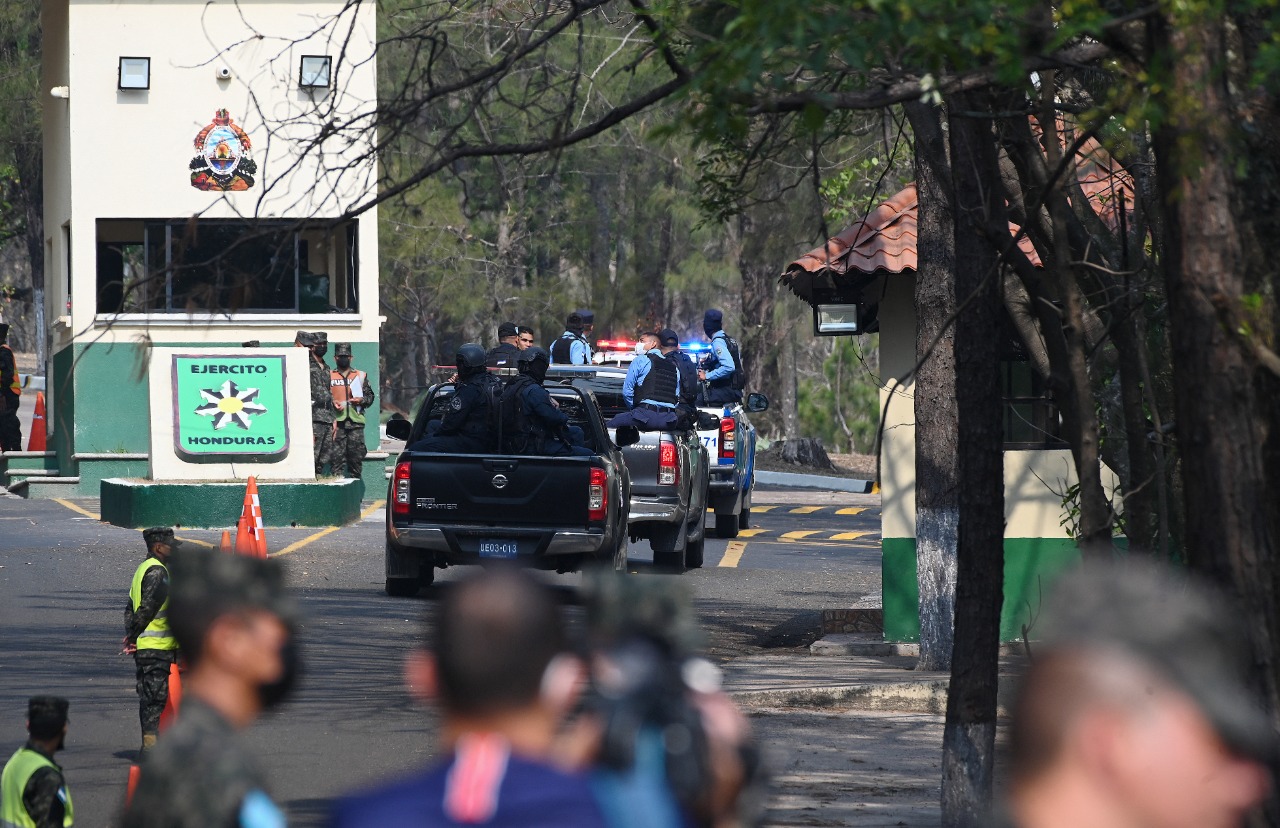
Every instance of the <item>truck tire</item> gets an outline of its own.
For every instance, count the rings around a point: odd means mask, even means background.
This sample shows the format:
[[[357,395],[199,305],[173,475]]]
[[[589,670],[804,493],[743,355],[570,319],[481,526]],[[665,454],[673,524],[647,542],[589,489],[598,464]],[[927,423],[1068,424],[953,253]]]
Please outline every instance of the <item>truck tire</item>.
[[[418,593],[420,586],[430,584],[434,579],[434,568],[420,561],[394,544],[389,538],[385,540],[385,568],[386,574],[385,591],[387,595],[397,597],[412,597]]]
[[[746,529],[750,529],[750,523],[751,509],[748,507],[742,509],[738,517],[738,526],[740,530]]]
[[[705,536],[695,541],[688,541],[686,546],[684,559],[686,569],[698,569],[702,568],[704,560],[705,540]]]
[[[395,597],[414,597],[419,591],[420,587],[419,580],[415,578],[387,578],[385,584],[385,590],[387,595]]]
[[[739,516],[731,513],[716,513],[715,518],[715,531],[716,537],[724,539],[731,539],[737,537],[739,530]]]
[[[612,564],[614,572],[626,572],[628,566],[629,550],[629,539],[625,527],[620,533],[620,539],[614,551]]]

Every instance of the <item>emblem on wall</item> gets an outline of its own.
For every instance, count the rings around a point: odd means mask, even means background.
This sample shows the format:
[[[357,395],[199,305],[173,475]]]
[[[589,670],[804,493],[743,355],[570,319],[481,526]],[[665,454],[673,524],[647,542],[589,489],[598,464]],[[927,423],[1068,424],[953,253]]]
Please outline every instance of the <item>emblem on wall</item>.
[[[207,191],[244,191],[254,186],[257,166],[251,157],[251,142],[247,133],[231,119],[226,109],[218,109],[212,122],[204,127],[196,136],[194,143],[197,154],[190,162],[190,179],[193,187]]]

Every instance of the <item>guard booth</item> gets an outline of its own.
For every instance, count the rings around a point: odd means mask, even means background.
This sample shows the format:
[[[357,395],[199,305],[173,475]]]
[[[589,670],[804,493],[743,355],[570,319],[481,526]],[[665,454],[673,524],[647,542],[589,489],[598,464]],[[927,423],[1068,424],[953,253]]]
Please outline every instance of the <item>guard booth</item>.
[[[104,496],[104,520],[124,489],[139,491],[128,499],[178,503],[180,513],[130,508],[130,524],[224,525],[235,520],[247,476],[256,476],[277,506],[266,519],[308,524],[337,522],[332,506],[384,488],[385,455],[378,453],[378,405],[367,412],[365,467],[361,479],[318,481],[341,496],[319,496],[313,467],[307,353],[293,346],[296,330],[327,332],[331,368],[336,343],[351,342],[354,365],[379,385],[378,247],[376,208],[346,220],[343,214],[374,196],[376,178],[372,131],[319,138],[322,125],[375,110],[375,4],[338,1],[232,0],[46,0],[43,4],[43,68],[46,316],[50,331],[48,376],[49,454],[29,475],[11,474],[14,491],[29,497]],[[220,482],[239,494],[229,518],[199,516]],[[304,504],[324,502],[322,515]]]
[[[884,417],[880,453],[882,508],[882,600],[884,637],[889,642],[919,641],[919,599],[916,564],[914,381],[908,376],[917,363],[914,295],[917,263],[917,195],[914,183],[885,201],[864,218],[789,265],[781,277],[784,285],[813,307],[815,333],[830,335],[880,333],[880,407]],[[1063,498],[1078,482],[1069,446],[1058,437],[1058,413],[1011,327],[1006,332],[1001,367],[1004,409],[1005,577],[1001,640],[1014,641],[1040,604],[1044,581],[1080,558],[1078,548],[1067,528],[1070,516]],[[1104,466],[1102,484],[1109,493],[1118,490],[1118,479]],[[1019,244],[1038,267],[1039,258],[1025,236]]]

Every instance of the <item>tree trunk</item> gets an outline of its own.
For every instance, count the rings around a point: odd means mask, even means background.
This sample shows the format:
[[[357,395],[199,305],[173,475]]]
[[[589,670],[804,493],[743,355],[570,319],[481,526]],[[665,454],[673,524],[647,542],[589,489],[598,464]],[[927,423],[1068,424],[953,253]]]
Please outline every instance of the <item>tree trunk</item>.
[[[42,145],[37,135],[35,140],[19,143],[14,152],[17,164],[21,200],[24,206],[24,239],[29,261],[35,328],[34,334],[37,370],[49,377],[50,372],[46,363],[48,343],[48,331],[45,304],[45,255],[43,221],[43,194]]]
[[[1003,495],[1001,401],[999,378],[1000,314],[999,272],[995,248],[985,236],[985,228],[1003,223],[1003,205],[994,183],[999,175],[991,121],[968,115],[950,117],[950,139],[955,205],[955,292],[961,308],[957,317],[955,337],[958,440],[957,448],[960,489],[954,653],[944,729],[942,783],[942,822],[943,826],[977,826],[985,816],[991,799],[994,763],[999,632],[1003,582]],[[990,111],[986,97],[959,93],[949,101],[953,113]]]
[[[1280,664],[1276,650],[1280,637],[1276,552],[1275,503],[1267,500],[1267,475],[1263,464],[1264,420],[1275,400],[1258,399],[1254,363],[1245,352],[1254,333],[1241,334],[1244,261],[1240,230],[1233,212],[1235,149],[1226,131],[1234,121],[1227,101],[1223,21],[1208,16],[1202,21],[1157,21],[1153,36],[1161,53],[1178,55],[1164,107],[1170,118],[1153,134],[1167,237],[1167,270],[1178,443],[1184,469],[1185,489],[1186,547],[1191,566],[1230,588],[1240,600],[1238,608],[1250,625],[1259,681],[1274,721],[1280,718]]]
[[[738,260],[739,271],[742,281],[742,326],[739,338],[747,369],[747,389],[779,397],[785,411],[785,399],[788,393],[779,380],[788,375],[779,372],[778,343],[770,339],[768,333],[774,329],[774,319],[778,271],[777,261],[769,256],[763,244],[768,235],[758,221],[760,207],[747,210],[737,216],[739,236],[741,243]],[[794,434],[788,431],[788,436],[797,436],[798,425]]]
[[[917,586],[919,594],[920,650],[917,670],[938,671],[951,670],[954,627],[959,486],[955,346],[955,240],[952,216],[950,171],[941,107],[913,101],[904,106],[915,138],[915,166],[917,194],[918,261],[915,294],[917,368],[914,383]]]

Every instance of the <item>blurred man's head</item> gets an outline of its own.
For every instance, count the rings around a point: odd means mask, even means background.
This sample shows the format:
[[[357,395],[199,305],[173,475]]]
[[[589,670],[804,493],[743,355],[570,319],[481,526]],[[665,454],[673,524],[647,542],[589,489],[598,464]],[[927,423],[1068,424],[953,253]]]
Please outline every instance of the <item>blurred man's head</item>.
[[[658,345],[664,355],[671,353],[678,349],[679,345],[679,337],[673,329],[664,329],[657,335]]]
[[[565,633],[557,604],[549,589],[523,570],[506,567],[479,571],[450,589],[440,603],[428,650],[412,653],[406,666],[406,677],[413,690],[438,702],[454,729],[453,736],[460,730],[490,724],[497,728],[534,728],[539,738],[549,740],[558,721],[572,703],[582,671],[578,660],[566,654]]]
[[[192,674],[191,689],[217,708],[220,701],[235,704],[235,711],[222,711],[242,725],[253,719],[261,709],[282,701],[298,676],[299,662],[293,636],[298,617],[297,607],[285,590],[283,570],[278,561],[212,551],[179,549],[172,555],[169,617],[171,628]]]
[[[1050,824],[1047,813],[1076,820],[1076,824],[1102,824],[1103,813],[1120,825],[1148,825],[1166,828],[1240,825],[1243,815],[1265,797],[1270,782],[1266,764],[1276,759],[1277,734],[1250,687],[1248,638],[1231,614],[1231,603],[1169,570],[1131,562],[1123,566],[1089,566],[1060,580],[1045,611],[1043,636],[1015,704],[1011,730],[1012,808],[1015,821],[1027,828]]]
[[[162,561],[167,561],[171,552],[181,544],[174,539],[174,529],[166,527],[153,527],[143,531],[145,543],[149,554]]]
[[[32,741],[48,746],[53,751],[59,750],[64,746],[69,720],[68,714],[69,704],[67,699],[55,696],[43,695],[30,698],[28,705],[27,728]]]

